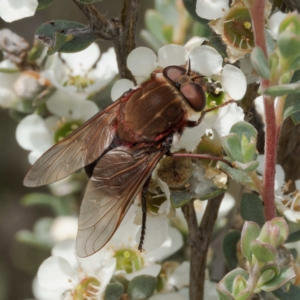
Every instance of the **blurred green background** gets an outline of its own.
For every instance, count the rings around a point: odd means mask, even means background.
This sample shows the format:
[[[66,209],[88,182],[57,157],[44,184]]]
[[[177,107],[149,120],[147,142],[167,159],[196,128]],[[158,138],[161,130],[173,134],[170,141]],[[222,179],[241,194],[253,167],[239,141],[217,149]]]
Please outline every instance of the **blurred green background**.
[[[31,264],[33,256],[38,254],[32,252],[24,246],[22,247],[16,242],[15,237],[16,232],[22,229],[32,230],[34,223],[40,218],[44,216],[53,216],[52,210],[45,206],[37,206],[25,207],[20,204],[20,199],[24,194],[32,192],[48,192],[46,187],[31,189],[24,187],[22,183],[24,177],[30,166],[27,160],[28,152],[20,148],[17,143],[15,138],[15,134],[17,123],[11,119],[6,110],[0,108],[0,142],[1,146],[0,175],[0,286],[0,300],[8,300],[28,299],[33,298],[31,288],[33,277],[35,276],[38,265]],[[32,44],[35,29],[42,23],[52,20],[71,20],[87,24],[86,18],[77,7],[72,0],[55,0],[51,6],[44,10],[36,12],[35,16],[10,23],[6,23],[0,18],[0,29],[9,28]],[[122,1],[103,1],[96,4],[100,12],[108,18],[118,17],[121,7]],[[144,27],[144,23],[143,18],[146,8],[153,7],[153,1],[142,1],[142,3],[138,25],[138,30]],[[111,46],[111,42],[101,41],[99,43],[102,52]],[[137,33],[137,46],[144,45]],[[46,258],[49,254],[49,250],[45,250],[43,254]]]

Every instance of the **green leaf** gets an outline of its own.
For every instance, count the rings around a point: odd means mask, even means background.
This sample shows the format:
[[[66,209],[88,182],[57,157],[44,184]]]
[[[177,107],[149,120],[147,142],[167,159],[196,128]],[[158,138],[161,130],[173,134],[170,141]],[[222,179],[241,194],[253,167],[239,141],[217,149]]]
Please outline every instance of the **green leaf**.
[[[231,133],[231,134],[221,137],[222,144],[224,149],[226,153],[230,158],[231,160],[241,162],[243,163],[244,162],[242,153],[241,144],[240,140],[236,134]]]
[[[232,270],[238,266],[238,260],[236,250],[238,241],[240,240],[241,234],[239,231],[229,231],[225,236],[222,244],[223,250],[223,254],[225,258],[226,264],[229,270]]]
[[[268,62],[266,57],[263,52],[261,48],[256,46],[252,51],[251,54],[251,61],[253,66],[257,72],[261,77],[266,79],[270,78],[270,71]]]
[[[235,279],[235,277],[239,275],[243,276],[247,281],[249,276],[249,275],[245,270],[240,268],[237,268],[233,270],[226,274],[220,282],[219,285],[222,285],[225,289],[231,293],[232,293],[233,283]],[[218,288],[218,285],[217,286]]]
[[[64,45],[69,41],[69,37],[66,35],[62,34],[58,32],[56,32],[54,36],[54,42],[53,47],[50,47],[47,52],[48,55],[51,55],[55,53],[60,50],[63,46]]]
[[[139,300],[146,299],[152,296],[155,290],[156,286],[156,278],[152,276],[146,275],[141,275],[132,279],[129,284],[127,293],[128,295],[130,300]]]
[[[256,139],[254,137],[250,143],[245,135],[244,134],[242,137],[242,142],[241,144],[242,148],[242,152],[243,158],[245,163],[253,162],[257,157],[256,143]]]
[[[272,96],[280,96],[287,95],[296,94],[300,92],[300,82],[295,82],[297,83],[293,83],[280,85],[270,87],[264,90],[264,94]]]
[[[123,285],[122,285],[118,283],[109,283],[106,288],[104,294],[104,300],[119,300],[124,293],[124,289]]]
[[[278,290],[273,291],[273,293],[278,299],[283,300],[299,300],[300,298],[300,287],[296,286],[292,284],[291,284],[289,288],[288,289],[284,288],[276,289]]]
[[[281,54],[288,62],[292,69],[291,61],[295,59],[295,57],[299,57],[299,53],[298,49],[300,48],[300,37],[291,32],[287,31],[286,31],[279,33],[277,40],[277,44]]]
[[[242,218],[246,221],[252,221],[256,223],[260,226],[262,227],[265,223],[264,212],[263,204],[260,198],[256,195],[252,193],[243,193],[240,206],[241,214]]]
[[[54,49],[60,52],[65,52],[69,53],[76,52],[80,51],[86,48],[93,42],[97,39],[97,37],[91,28],[80,23],[69,21],[59,20],[48,22],[43,24],[38,27],[35,34],[35,38],[48,47],[51,48],[50,53],[52,54],[54,53]],[[64,38],[61,36],[65,36]]]
[[[251,178],[246,172],[236,169],[232,168],[226,164],[222,162],[219,162],[219,166],[221,170],[222,170],[229,175],[229,177],[235,181],[240,183],[252,190],[257,191],[256,187]]]
[[[164,20],[162,16],[156,10],[152,9],[148,9],[146,12],[145,17],[145,21],[146,27],[154,37],[158,39],[162,44],[166,44],[168,42],[167,41],[163,33]]]
[[[185,205],[191,201],[191,196],[190,191],[171,191],[171,198],[170,196],[171,203],[174,208],[179,208]]]
[[[271,262],[276,260],[277,255],[277,251],[275,247],[267,243],[264,243],[258,240],[255,240],[251,242],[250,247],[251,251],[258,261],[265,263]]]
[[[258,224],[255,223],[250,221],[246,221],[243,227],[241,238],[241,249],[243,254],[250,263],[252,260],[252,255],[251,244],[258,236],[260,232],[260,228],[259,228]]]
[[[242,121],[239,121],[232,126],[230,130],[230,133],[236,134],[241,142],[243,137],[245,135],[249,142],[253,142],[252,141],[257,139],[257,131],[250,123]]]
[[[28,54],[27,59],[29,62],[33,62],[40,58],[45,48],[43,44],[36,40],[35,39],[33,47],[31,49]]]
[[[52,4],[53,0],[38,0],[38,5],[37,10],[45,9],[46,8]]]
[[[289,266],[286,267],[281,269],[281,270],[280,274],[271,280],[265,283],[261,288],[263,290],[267,292],[270,292],[275,290],[279,288],[290,281],[290,280],[296,276],[294,271],[293,267]]]
[[[245,172],[251,172],[255,170],[256,170],[259,165],[259,162],[257,161],[250,161],[252,162],[244,163],[234,162],[234,164],[235,168],[236,168]]]
[[[155,0],[154,8],[159,12],[162,17],[164,21],[164,24],[169,25],[171,25],[171,27],[175,27],[178,26],[179,18],[179,13],[177,7],[177,0],[167,0],[169,1],[163,0]]]
[[[289,243],[296,242],[300,240],[300,230],[295,232],[294,232],[290,234],[289,235],[285,243]]]

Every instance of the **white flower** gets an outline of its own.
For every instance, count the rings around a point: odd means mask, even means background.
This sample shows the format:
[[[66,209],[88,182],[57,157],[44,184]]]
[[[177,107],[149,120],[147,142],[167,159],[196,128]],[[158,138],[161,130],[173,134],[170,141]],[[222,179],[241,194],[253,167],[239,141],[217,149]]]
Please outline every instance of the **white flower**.
[[[141,226],[133,223],[133,217],[128,222],[128,214],[126,220],[124,219],[116,232],[108,243],[104,248],[112,250],[114,252],[114,256],[117,260],[117,270],[116,274],[120,274],[129,280],[141,274],[150,275],[155,277],[160,273],[161,266],[155,262],[161,261],[169,256],[181,248],[183,244],[183,240],[181,234],[174,228],[170,227],[168,231],[168,237],[158,249],[150,251],[147,250],[148,241],[154,236],[150,233],[154,229],[146,225],[146,233],[144,247],[145,251],[139,253],[138,248],[140,235],[137,239],[137,234]],[[156,226],[156,235],[158,235],[158,230]]]
[[[11,22],[17,20],[27,17],[33,16],[35,13],[36,9],[38,5],[38,0],[1,0],[0,3],[0,16],[3,20],[7,22]]]
[[[5,60],[1,62],[0,63],[0,107],[5,108],[9,108],[15,106],[18,101],[19,100],[13,89],[14,82],[16,81],[20,74],[20,73],[17,66],[13,63],[12,64],[9,60]]]
[[[229,8],[229,5],[228,0],[197,0],[196,7],[196,13],[202,18],[211,20],[214,19],[222,18],[226,12]]]
[[[65,92],[59,89],[46,103],[48,110],[55,115],[44,119],[39,116],[34,114],[26,116],[17,126],[16,135],[17,141],[22,148],[31,151],[28,158],[29,162],[32,164],[47,150],[55,143],[55,134],[66,127],[66,131],[62,132],[66,135],[70,133],[70,128],[75,129],[84,122],[90,118],[96,113],[98,112],[98,107],[94,102],[87,100],[74,100]],[[56,142],[62,138],[56,134]]]
[[[170,65],[185,65],[189,56],[191,63],[191,69],[211,79],[219,81],[222,85],[223,90],[228,93],[229,97],[235,100],[241,99],[245,94],[247,86],[245,77],[241,70],[231,65],[225,65],[224,70],[222,67],[223,59],[219,53],[214,48],[207,46],[199,46],[195,47],[189,52],[185,47],[178,45],[166,45],[158,50],[158,59],[153,51],[145,47],[140,47],[133,50],[129,55],[126,64],[139,83],[147,79],[154,70],[158,67],[163,68]],[[137,62],[141,61],[142,56],[143,68]],[[121,90],[117,95],[121,95],[126,90]]]
[[[40,294],[44,291],[49,291],[60,295],[60,299],[72,299],[75,295],[79,298],[82,297],[86,297],[89,299],[100,299],[115,270],[116,260],[111,257],[111,253],[103,249],[90,257],[84,258],[80,258],[75,255],[75,242],[72,240],[68,240],[56,245],[52,250],[52,256],[45,260],[40,267],[38,271],[38,290]]]
[[[113,48],[111,48],[100,56],[100,50],[97,44],[93,43],[87,48],[79,52],[73,53],[62,53],[61,56],[65,65],[60,71],[56,69],[57,62],[54,62],[55,65],[46,70],[44,74],[58,90],[62,90],[79,100],[86,99],[89,95],[99,91],[109,83],[118,73],[118,69],[116,61],[116,56]],[[59,60],[61,65],[63,63]]]

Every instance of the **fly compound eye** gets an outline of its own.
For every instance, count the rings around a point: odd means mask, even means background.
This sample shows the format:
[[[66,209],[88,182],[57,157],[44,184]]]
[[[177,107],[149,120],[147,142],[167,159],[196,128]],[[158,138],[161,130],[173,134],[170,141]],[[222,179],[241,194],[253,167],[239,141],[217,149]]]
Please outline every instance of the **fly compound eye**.
[[[176,82],[182,75],[186,74],[186,69],[178,66],[169,66],[163,69],[163,75],[168,79],[173,82]]]
[[[206,95],[202,87],[199,85],[195,83],[190,83],[186,85],[181,87],[180,90],[186,100],[193,109],[198,112],[202,111],[205,108],[206,104]]]

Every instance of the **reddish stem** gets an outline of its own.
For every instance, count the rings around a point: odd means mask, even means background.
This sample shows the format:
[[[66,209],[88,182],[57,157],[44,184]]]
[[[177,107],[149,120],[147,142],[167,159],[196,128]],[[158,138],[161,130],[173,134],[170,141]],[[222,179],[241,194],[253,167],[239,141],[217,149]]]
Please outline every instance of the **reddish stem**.
[[[264,211],[266,222],[276,217],[276,213],[274,189],[276,158],[278,135],[279,129],[276,124],[276,120],[274,104],[274,98],[264,95],[263,96],[265,111],[266,130],[265,139],[265,160],[263,182],[263,191],[262,196],[264,203]],[[268,57],[266,44],[265,31],[265,23],[264,12],[266,1],[264,0],[248,0],[247,5],[251,15],[256,47],[257,46],[261,48],[266,57]],[[270,81],[265,79],[261,79],[262,92],[263,91],[270,86]]]

